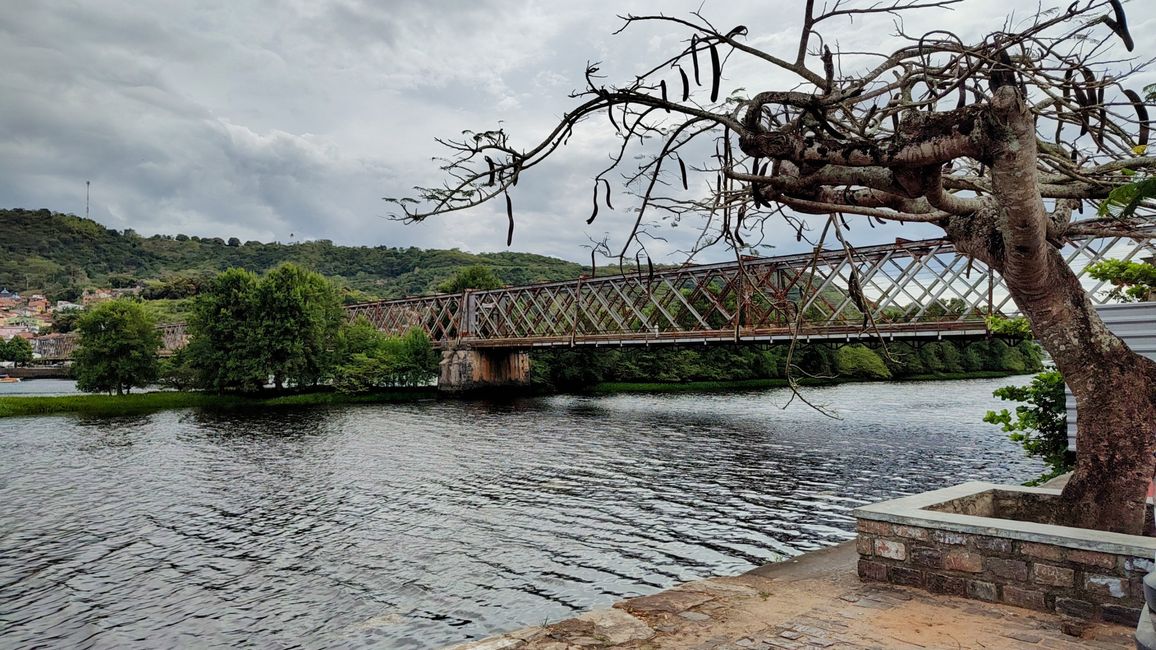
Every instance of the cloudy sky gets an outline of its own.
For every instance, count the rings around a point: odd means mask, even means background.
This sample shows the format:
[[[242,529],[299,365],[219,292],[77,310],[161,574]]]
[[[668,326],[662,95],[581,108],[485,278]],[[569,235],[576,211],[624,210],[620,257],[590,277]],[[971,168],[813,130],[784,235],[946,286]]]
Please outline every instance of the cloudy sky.
[[[437,181],[435,137],[503,125],[523,147],[542,135],[568,106],[567,93],[580,87],[586,61],[601,61],[611,80],[628,78],[645,64],[676,52],[684,35],[659,28],[638,28],[613,37],[621,13],[683,15],[698,8],[718,26],[748,25],[750,44],[787,56],[796,43],[802,0],[739,2],[669,0],[664,2],[443,0],[419,2],[355,0],[16,0],[0,19],[0,205],[84,214],[86,180],[92,181],[91,216],[110,227],[137,231],[284,241],[326,238],[342,244],[413,246],[485,251],[505,250],[505,206],[488,206],[415,225],[395,223],[382,196],[403,196],[411,186]],[[513,249],[584,260],[589,239],[621,240],[631,219],[625,199],[587,228],[590,176],[604,165],[613,142],[602,124],[580,129],[566,150],[520,183],[514,195],[519,219]],[[963,35],[975,36],[1000,27],[1009,6],[1030,16],[1037,3],[1002,0],[969,0],[959,11],[910,15],[906,27],[915,34],[946,24]],[[893,29],[889,19],[843,26],[824,35],[845,49],[877,49]],[[771,87],[783,77],[753,64],[734,65],[722,89]],[[1142,34],[1153,34],[1156,9],[1146,0],[1127,4],[1140,56],[1156,55]],[[661,231],[669,241],[653,243],[654,251],[675,262],[690,233],[686,227]],[[863,232],[859,243],[935,233],[907,228]],[[792,235],[771,238],[781,252],[797,249]]]

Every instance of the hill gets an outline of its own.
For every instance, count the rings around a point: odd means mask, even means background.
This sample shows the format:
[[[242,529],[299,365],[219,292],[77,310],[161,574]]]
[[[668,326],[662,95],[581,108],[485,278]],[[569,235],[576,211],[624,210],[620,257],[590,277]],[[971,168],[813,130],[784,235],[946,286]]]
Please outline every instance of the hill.
[[[131,286],[145,281],[204,276],[233,266],[261,272],[286,261],[306,266],[334,279],[357,299],[390,298],[431,292],[434,286],[464,267],[481,264],[489,267],[504,281],[511,285],[576,278],[583,270],[580,264],[543,256],[513,252],[473,254],[455,250],[425,250],[416,248],[339,246],[325,240],[288,244],[163,235],[141,237],[130,230],[116,231],[91,220],[45,210],[0,209],[0,285],[26,292],[39,291],[53,299],[70,299],[87,287]]]

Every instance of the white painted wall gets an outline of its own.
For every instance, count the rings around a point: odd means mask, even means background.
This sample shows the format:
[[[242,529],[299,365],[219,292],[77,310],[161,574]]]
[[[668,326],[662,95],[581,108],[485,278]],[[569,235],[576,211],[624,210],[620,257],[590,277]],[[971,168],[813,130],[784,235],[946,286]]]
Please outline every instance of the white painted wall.
[[[1121,337],[1134,351],[1156,361],[1156,302],[1112,304],[1096,306],[1096,309],[1111,331]],[[1076,449],[1076,420],[1077,414],[1075,400],[1070,391],[1066,391],[1067,427],[1069,449]]]

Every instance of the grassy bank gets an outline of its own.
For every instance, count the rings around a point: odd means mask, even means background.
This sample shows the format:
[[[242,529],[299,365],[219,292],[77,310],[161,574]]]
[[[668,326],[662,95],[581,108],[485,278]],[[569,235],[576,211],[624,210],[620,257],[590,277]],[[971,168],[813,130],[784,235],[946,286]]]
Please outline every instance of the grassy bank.
[[[595,394],[608,394],[641,392],[654,393],[701,392],[724,391],[759,390],[787,387],[788,383],[784,378],[738,380],[730,381],[702,381],[678,383],[650,382],[608,382],[595,385],[588,391]],[[967,373],[951,373],[918,375],[895,379],[877,380],[838,377],[832,378],[800,378],[797,383],[804,386],[827,386],[847,383],[933,381],[999,378],[1016,375],[1018,373],[1005,371],[978,371]]]
[[[294,394],[271,397],[251,397],[193,392],[149,392],[121,396],[99,395],[31,396],[0,397],[0,417],[28,416],[65,413],[92,415],[125,415],[181,408],[199,408],[232,409],[378,403],[405,401],[435,397],[435,389],[431,388],[401,389],[377,393],[352,395],[328,391]]]

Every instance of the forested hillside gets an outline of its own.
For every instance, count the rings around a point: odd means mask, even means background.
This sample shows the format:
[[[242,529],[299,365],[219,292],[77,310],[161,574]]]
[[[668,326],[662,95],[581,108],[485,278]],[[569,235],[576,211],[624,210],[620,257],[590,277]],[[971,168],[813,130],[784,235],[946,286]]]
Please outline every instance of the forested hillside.
[[[318,271],[352,290],[360,298],[384,298],[426,293],[460,268],[480,264],[490,267],[505,282],[511,285],[574,278],[581,274],[582,266],[558,259],[523,253],[470,254],[456,250],[425,250],[414,248],[338,246],[324,240],[290,244],[245,242],[233,239],[188,237],[182,234],[141,237],[130,231],[115,231],[89,219],[43,210],[0,209],[0,286],[22,291],[42,291],[52,299],[74,297],[78,291],[91,286],[129,286],[143,280],[201,276],[237,266],[261,273],[287,260]]]

